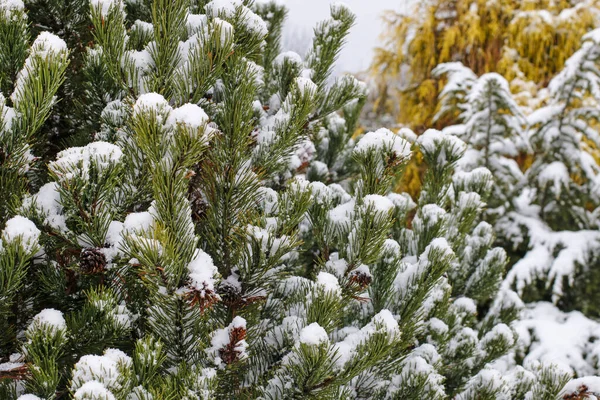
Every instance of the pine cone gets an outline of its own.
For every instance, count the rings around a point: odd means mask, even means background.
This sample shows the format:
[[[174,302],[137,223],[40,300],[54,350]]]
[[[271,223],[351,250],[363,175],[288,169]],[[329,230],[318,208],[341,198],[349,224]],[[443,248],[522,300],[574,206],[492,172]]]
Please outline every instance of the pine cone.
[[[207,203],[203,198],[200,190],[195,190],[191,194],[190,198],[191,202],[192,214],[192,219],[197,223],[203,219],[207,209]]]
[[[353,287],[356,287],[357,290],[364,290],[368,287],[372,280],[371,276],[361,271],[353,271],[353,272],[350,277],[350,282]]]
[[[564,400],[582,400],[595,398],[590,392],[588,387],[584,384],[583,384],[574,392],[567,394],[566,393],[563,397]]]
[[[217,289],[218,293],[222,300],[226,305],[231,306],[238,303],[241,298],[241,294],[238,288],[224,281],[222,281]]]
[[[188,282],[187,288],[188,290],[184,297],[190,304],[191,307],[198,307],[202,314],[208,309],[221,300],[220,296],[212,290],[206,287],[202,288],[195,287]]]
[[[245,340],[247,332],[245,328],[241,327],[235,327],[229,331],[229,343],[223,348],[219,349],[219,355],[225,364],[229,365],[241,360],[240,359],[240,355],[243,353],[240,349],[240,342]]]
[[[82,273],[88,275],[93,274],[97,274],[102,273],[105,269],[107,263],[105,255],[97,248],[86,248],[81,251],[80,269]]]

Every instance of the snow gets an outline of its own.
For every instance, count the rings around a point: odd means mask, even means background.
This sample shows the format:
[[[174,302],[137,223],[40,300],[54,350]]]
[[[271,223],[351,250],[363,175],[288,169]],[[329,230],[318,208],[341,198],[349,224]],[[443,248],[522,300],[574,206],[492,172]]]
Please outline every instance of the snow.
[[[449,329],[448,325],[444,322],[437,318],[431,318],[428,322],[429,329],[434,332],[438,335],[443,335],[447,333]]]
[[[32,45],[32,54],[38,55],[43,57],[47,56],[51,54],[55,54],[66,53],[68,50],[66,42],[58,36],[47,31],[44,31],[39,34],[35,40]]]
[[[154,224],[154,217],[150,211],[145,212],[131,213],[127,215],[123,224],[123,230],[127,232],[132,232],[149,231]]]
[[[234,34],[234,29],[232,25],[228,22],[219,18],[214,18],[213,23],[213,28],[218,30],[220,33],[220,40],[222,47],[230,40],[231,40]]]
[[[263,252],[267,252],[269,254],[276,254],[282,245],[286,245],[288,240],[287,236],[283,235],[279,237],[274,237],[274,234],[268,230],[263,228],[251,225],[247,226],[248,235],[260,241]]]
[[[150,67],[154,66],[154,60],[151,53],[145,49],[139,50],[141,51],[131,50],[127,51],[124,57],[122,63],[125,67],[126,60],[133,63],[138,72],[139,76],[138,75],[139,80],[138,84],[142,87],[143,81],[143,74],[150,69]]]
[[[355,153],[364,154],[372,150],[379,151],[391,151],[399,158],[406,158],[410,156],[411,152],[410,147],[411,147],[409,142],[385,128],[381,128],[374,132],[369,132],[362,137],[361,137],[354,150]]]
[[[304,164],[309,163],[313,158],[316,152],[315,146],[309,138],[304,138],[297,147],[291,158],[289,163],[290,169],[297,169]]]
[[[194,104],[187,103],[177,108],[172,110],[166,122],[167,125],[174,126],[178,124],[183,124],[190,128],[195,129],[205,126],[209,121],[209,117],[202,108]]]
[[[311,80],[307,78],[301,77],[299,77],[295,79],[296,86],[298,87],[299,91],[302,96],[308,95],[312,95],[316,94],[318,89],[316,84]]]
[[[319,161],[313,161],[310,166],[311,171],[314,171],[315,174],[320,177],[325,177],[329,174],[329,169],[326,163]]]
[[[116,400],[113,394],[101,383],[97,381],[88,381],[79,388],[74,394],[74,399],[77,400],[91,399],[98,400]]]
[[[341,277],[344,276],[348,268],[348,264],[346,260],[342,258],[339,258],[339,253],[335,252],[330,255],[329,259],[326,263],[327,269],[335,273],[336,275]]]
[[[336,343],[334,347],[337,350],[339,358],[335,361],[339,369],[343,368],[343,366],[355,356],[355,352],[357,347],[366,341],[376,332],[386,331],[390,336],[389,339],[391,340],[399,334],[398,324],[390,311],[384,309],[374,316],[371,321],[361,329],[347,335],[343,341]]]
[[[398,273],[394,280],[394,285],[401,295],[404,296],[410,293],[411,285],[414,280],[418,279],[430,269],[430,262],[429,258],[431,253],[434,252],[439,255],[441,259],[452,257],[454,254],[445,238],[434,238],[427,246],[423,252],[418,258],[418,261],[410,263],[405,263],[405,268]],[[456,299],[454,306],[466,304],[467,300],[462,300],[466,298]]]
[[[349,224],[351,219],[354,214],[355,202],[356,201],[352,200],[345,203],[339,205],[329,211],[328,214],[329,220],[335,225],[340,226]]]
[[[389,193],[386,197],[391,200],[394,206],[399,209],[405,212],[409,211],[415,208],[417,205],[412,199],[410,195],[406,193]]]
[[[395,257],[399,256],[401,252],[401,248],[399,243],[395,240],[391,239],[386,239],[384,243],[383,250],[386,253],[391,255]]]
[[[135,103],[133,108],[134,116],[140,114],[144,112],[151,111],[157,112],[162,111],[170,111],[171,108],[165,98],[161,95],[157,93],[152,92],[150,93],[146,93],[139,96]]]
[[[263,209],[266,215],[272,215],[277,212],[279,199],[278,195],[276,191],[270,188],[264,187],[259,188],[260,198],[260,202]]]
[[[554,363],[563,369],[573,371],[579,376],[595,374],[595,370],[588,362],[588,357],[600,356],[600,347],[594,338],[600,337],[600,324],[586,317],[582,313],[575,311],[566,313],[561,311],[552,304],[547,302],[541,302],[528,305],[521,315],[521,319],[515,322],[514,326],[518,337],[517,347],[522,351],[526,351],[524,362],[538,360],[544,363]]]
[[[354,275],[358,275],[365,276],[371,278],[372,276],[369,266],[365,264],[360,264],[359,266],[352,270],[351,274]]]
[[[90,4],[94,9],[98,9],[103,17],[107,17],[112,9],[116,9],[122,13],[124,10],[124,4],[122,0],[90,0]]]
[[[494,326],[491,331],[487,332],[481,340],[480,345],[485,348],[487,344],[496,340],[499,338],[502,338],[504,342],[508,343],[511,347],[515,341],[515,337],[513,331],[505,324],[501,323]]]
[[[52,308],[48,308],[43,310],[34,317],[30,325],[29,324],[28,330],[33,331],[43,328],[48,329],[54,334],[55,333],[66,330],[67,326],[62,312]]]
[[[600,28],[598,28],[586,33],[582,38],[582,40],[590,40],[596,43],[600,43]]]
[[[134,21],[134,22],[131,29],[136,29],[141,31],[149,35],[153,33],[154,28],[152,23],[147,22],[137,19],[139,20]],[[188,14],[188,23],[191,19],[191,21],[195,21],[194,17],[196,16],[192,14]]]
[[[329,342],[329,338],[327,332],[317,323],[315,322],[303,328],[300,332],[299,342],[304,344],[311,345],[318,345]]]
[[[331,3],[331,10],[332,14],[337,14],[343,11],[349,12],[353,13],[349,5],[345,2],[340,1],[336,1]]]
[[[17,400],[40,400],[42,399],[32,394],[25,394],[20,396],[19,396]]]
[[[206,28],[208,24],[208,20],[206,15],[202,14],[188,14],[186,18],[186,28],[190,36],[196,33],[203,32],[205,28]]]
[[[245,6],[241,0],[212,0],[205,5],[205,9],[208,16],[215,18],[218,17],[228,19],[232,19],[236,14],[237,10],[241,10],[240,14],[241,16],[242,22],[248,31],[258,36],[267,36],[268,30],[266,23],[256,14],[252,10]]]
[[[127,307],[123,305],[119,305],[113,309],[108,315],[115,323],[118,326],[122,328],[129,329],[132,323],[133,317]]]
[[[394,203],[389,198],[379,195],[371,194],[365,196],[363,200],[366,207],[380,213],[387,213],[394,208]]]
[[[241,329],[246,330],[246,320],[240,316],[236,316],[228,326],[222,329],[219,329],[213,332],[211,339],[211,347],[206,349],[205,351],[213,360],[214,364],[218,367],[224,367],[223,362],[218,351],[230,344],[230,332],[234,329]],[[245,339],[233,344],[235,344],[234,350],[238,355],[238,359],[244,359],[248,357],[247,350],[248,345]]]
[[[553,184],[554,194],[557,196],[559,196],[563,187],[568,188],[570,181],[570,175],[564,163],[556,161],[546,165],[543,170],[538,176],[538,182],[542,190],[548,186],[548,184]]]
[[[124,227],[123,223],[119,221],[111,221],[108,228],[105,239],[109,245],[117,247],[121,240]]]
[[[121,388],[121,382],[122,378],[120,368],[130,368],[133,362],[131,358],[121,351],[116,349],[106,349],[103,355],[83,355],[75,365],[72,376],[71,389],[77,393],[81,392],[81,398],[87,398],[83,395],[87,393],[93,393],[96,389],[100,394],[110,393],[110,390],[117,390]]]
[[[200,293],[201,298],[205,296],[207,292],[214,293],[215,290],[214,285],[215,284],[214,277],[218,275],[218,270],[214,264],[211,256],[200,249],[196,249],[193,260],[188,264],[189,278],[190,280],[189,285]]]
[[[94,165],[98,174],[101,175],[105,170],[119,162],[124,154],[119,147],[113,144],[106,142],[99,141],[90,143],[84,147],[72,147],[62,151],[57,154],[57,160],[52,162],[48,166],[49,170],[57,175],[59,182],[64,182],[75,178],[88,179],[90,167]]]
[[[7,19],[11,18],[11,14],[14,12],[22,12],[24,9],[24,4],[22,0],[0,0],[0,17]]]
[[[3,241],[6,243],[14,243],[18,241],[22,247],[25,253],[32,255],[33,251],[38,247],[38,242],[41,232],[35,225],[33,222],[26,218],[21,216],[15,216],[7,221],[1,236]]]
[[[236,9],[243,6],[243,2],[240,0],[212,0],[205,5],[206,14],[212,17],[216,17],[219,16],[227,18],[232,18],[236,11]]]
[[[258,36],[263,37],[268,34],[268,28],[266,22],[258,15],[248,8],[247,8],[244,14],[244,23],[247,29],[251,32]]]
[[[1,0],[0,3],[0,7],[6,10],[23,10],[24,8],[24,4],[22,0]]]
[[[104,351],[104,356],[118,364],[128,367],[130,367],[133,362],[132,358],[122,351],[118,349],[109,348]]]
[[[400,374],[392,376],[388,392],[390,396],[399,397],[394,396],[395,392],[403,388],[419,385],[419,379],[426,378],[425,386],[427,393],[427,398],[441,399],[446,397],[444,389],[444,377],[436,371],[435,366],[439,359],[439,355],[434,347],[429,344],[423,344],[412,351],[402,363],[402,368]]]
[[[393,336],[399,333],[399,329],[398,324],[392,313],[388,309],[384,309],[374,316],[372,321],[378,324],[382,325],[389,335]]]
[[[514,284],[518,293],[522,292],[524,288],[532,283],[536,276],[548,276],[548,283],[553,283],[552,289],[553,301],[558,301],[562,293],[562,286],[564,278],[572,280],[576,262],[585,263],[585,254],[591,243],[600,240],[600,232],[593,230],[565,231],[553,231],[534,215],[530,216],[524,214],[528,213],[527,204],[524,200],[523,204],[519,206],[521,214],[510,213],[511,220],[506,220],[500,228],[506,231],[509,235],[517,235],[513,240],[518,240],[521,235],[521,226],[525,228],[528,233],[529,241],[529,249],[525,256],[516,262],[507,275],[503,283],[505,289]]]
[[[469,314],[475,315],[477,312],[477,307],[473,299],[471,299],[467,297],[461,297],[457,299],[453,302],[453,307],[458,309]]]
[[[587,394],[584,398],[594,400],[600,397],[600,377],[596,376],[586,376],[579,378],[570,380],[565,386],[559,395],[560,398],[572,398],[568,395],[579,394],[578,390],[583,388],[583,387],[587,388],[586,393]],[[573,397],[576,398],[581,398],[579,397]]]
[[[295,52],[291,51],[286,51],[281,53],[275,58],[274,63],[275,66],[280,66],[280,67],[286,62],[298,65],[302,65],[303,61],[300,55]]]
[[[486,168],[482,167],[478,167],[470,171],[458,171],[454,173],[453,179],[454,185],[466,190],[474,183],[479,182],[486,182],[487,184],[484,189],[489,189],[493,183],[493,176],[491,172]]]
[[[445,147],[447,151],[450,151],[454,154],[460,154],[466,150],[466,144],[461,140],[456,137],[435,129],[428,129],[416,140],[422,151],[430,153],[434,153],[438,149]]]
[[[5,97],[0,93],[0,138],[2,138],[4,132],[10,132],[13,125],[13,121],[17,115],[14,109],[5,105],[6,101]]]
[[[38,193],[30,197],[25,197],[23,204],[23,208],[26,209],[31,205],[35,205],[35,209],[42,215],[44,216],[44,224],[46,224],[58,231],[67,232],[66,218],[63,214],[63,207],[60,202],[61,198],[58,184],[55,182],[51,182],[44,185],[39,189]]]
[[[397,133],[397,135],[412,144],[416,142],[417,138],[417,136],[411,129],[407,128],[401,128]]]
[[[4,372],[13,370],[19,368],[23,367],[25,364],[22,362],[16,362],[8,361],[10,362],[6,362],[0,363],[0,372]]]
[[[318,286],[322,287],[326,293],[331,293],[337,295],[341,295],[341,288],[339,284],[338,279],[332,274],[325,272],[321,271],[317,276],[316,281]]]
[[[447,217],[447,212],[436,204],[427,204],[420,209],[413,222],[413,226],[420,228],[415,230],[421,230],[421,224],[424,224],[423,228],[433,228],[438,222],[442,218]]]
[[[481,388],[485,388],[485,392],[494,394],[496,400],[511,400],[509,388],[509,383],[506,377],[496,370],[484,368],[468,382],[465,389],[455,397],[455,400],[469,400],[477,397],[477,394],[480,392]]]
[[[50,32],[42,31],[32,44],[29,57],[26,60],[25,65],[18,74],[13,93],[11,97],[14,104],[18,105],[27,84],[33,84],[28,82],[30,73],[35,73],[39,61],[46,62],[50,62],[54,64],[58,64],[58,59],[65,58],[60,62],[65,62],[68,50],[65,41]]]

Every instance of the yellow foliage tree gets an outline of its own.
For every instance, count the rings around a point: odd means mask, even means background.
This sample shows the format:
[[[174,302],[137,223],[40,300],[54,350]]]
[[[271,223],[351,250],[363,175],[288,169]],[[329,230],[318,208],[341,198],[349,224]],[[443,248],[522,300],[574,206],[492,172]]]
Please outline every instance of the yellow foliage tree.
[[[418,133],[430,127],[440,128],[454,122],[447,119],[432,121],[438,106],[437,97],[444,83],[431,74],[437,64],[452,61],[459,61],[479,75],[489,72],[498,72],[508,80],[533,81],[539,87],[545,86],[554,75],[563,68],[564,61],[580,47],[582,35],[600,25],[600,0],[430,0],[418,2],[410,16],[388,11],[385,17],[386,29],[383,37],[385,45],[377,50],[372,68],[380,94],[374,107],[379,111],[394,112],[399,123],[412,128]]]
[[[439,129],[455,123],[456,114],[448,113],[443,118],[433,119],[439,108],[438,96],[445,83],[443,79],[432,75],[433,68],[444,62],[459,61],[479,75],[490,72],[500,73],[509,81],[518,101],[527,108],[527,103],[535,99],[536,91],[546,86],[550,79],[564,67],[564,62],[581,46],[581,36],[600,25],[600,0],[419,0],[408,15],[390,11],[384,17],[386,28],[383,35],[383,46],[377,49],[371,70],[378,91],[373,106],[375,114],[392,114],[399,124],[411,128],[418,134],[431,127]],[[408,169],[400,188],[416,196],[420,188],[421,165],[413,161]]]

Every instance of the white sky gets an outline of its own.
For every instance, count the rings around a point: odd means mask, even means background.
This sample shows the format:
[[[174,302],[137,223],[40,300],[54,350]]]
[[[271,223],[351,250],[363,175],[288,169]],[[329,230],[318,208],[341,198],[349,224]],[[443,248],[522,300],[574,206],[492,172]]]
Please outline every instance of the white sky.
[[[378,45],[379,36],[383,27],[381,16],[385,10],[394,9],[405,12],[409,0],[343,0],[357,16],[356,24],[352,29],[337,64],[337,72],[359,72],[368,68],[373,56],[372,49]],[[292,50],[302,54],[306,49],[312,37],[312,29],[315,24],[329,16],[329,7],[333,0],[282,0],[289,10],[288,17],[284,31],[284,47],[288,50]]]

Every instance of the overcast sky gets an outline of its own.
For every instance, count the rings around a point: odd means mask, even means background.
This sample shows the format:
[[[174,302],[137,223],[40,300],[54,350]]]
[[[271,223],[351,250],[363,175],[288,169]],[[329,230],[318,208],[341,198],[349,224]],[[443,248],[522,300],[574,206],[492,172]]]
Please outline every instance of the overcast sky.
[[[353,10],[357,17],[356,25],[352,29],[344,49],[340,56],[337,68],[337,72],[358,72],[367,69],[372,59],[372,48],[378,45],[379,35],[382,30],[381,14],[386,10],[393,9],[400,11],[406,11],[408,0],[345,0],[344,2]],[[334,0],[283,0],[289,10],[288,19],[284,32],[284,46],[287,50],[291,50],[301,53],[305,50],[312,36],[312,27],[319,21],[328,17],[330,4]]]

